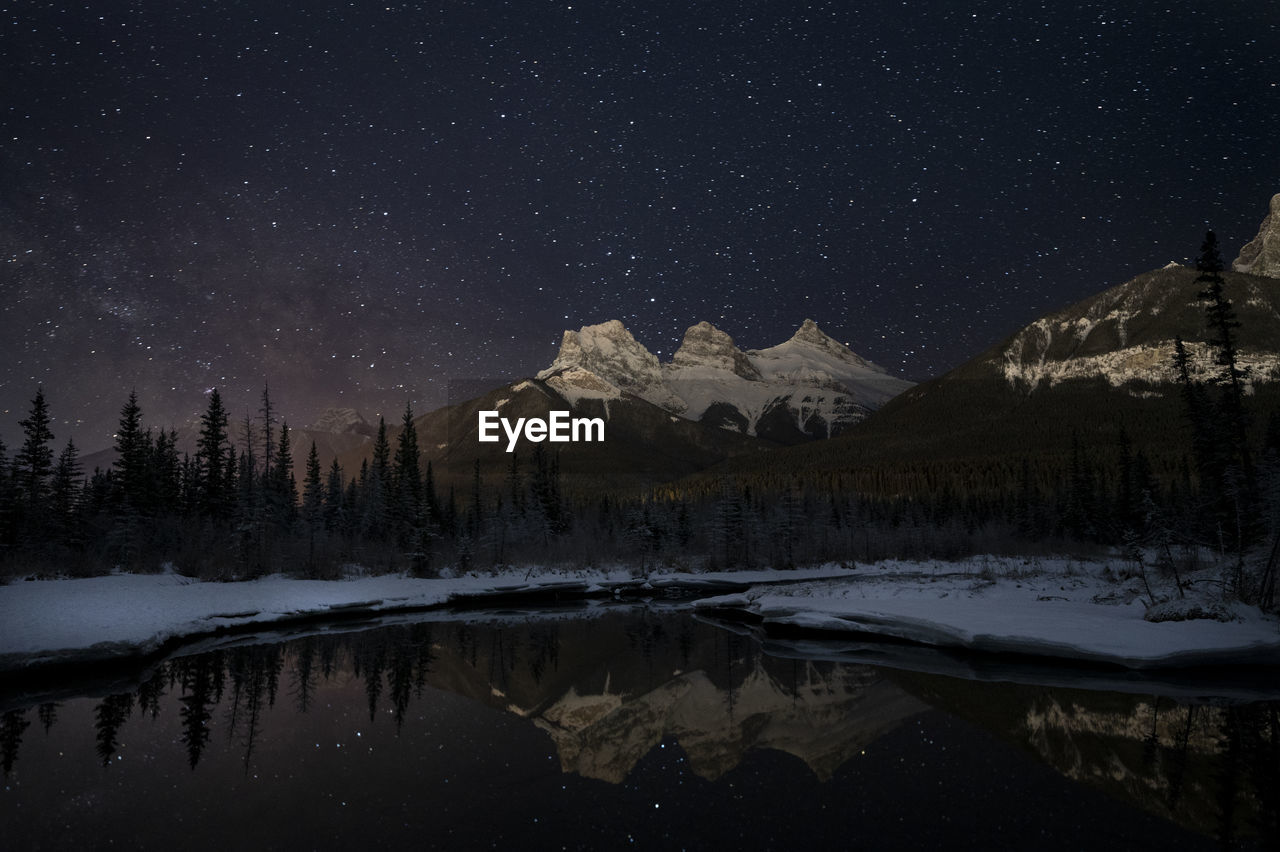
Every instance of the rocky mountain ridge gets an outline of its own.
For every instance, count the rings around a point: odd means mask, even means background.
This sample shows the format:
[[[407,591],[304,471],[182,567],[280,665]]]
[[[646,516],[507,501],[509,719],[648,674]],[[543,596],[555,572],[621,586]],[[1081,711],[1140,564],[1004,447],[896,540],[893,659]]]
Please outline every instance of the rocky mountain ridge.
[[[1280,193],[1276,193],[1270,200],[1268,213],[1262,222],[1258,234],[1243,247],[1231,267],[1233,271],[1273,278],[1280,278]]]
[[[564,333],[560,350],[552,365],[536,375],[572,403],[585,399],[619,399],[625,392],[647,401],[675,415],[728,430],[787,444],[838,434],[913,384],[889,374],[821,331],[816,323],[807,318],[795,334],[782,344],[759,350],[741,350],[727,333],[704,321],[689,327],[671,362],[663,363],[636,340],[618,319]]]

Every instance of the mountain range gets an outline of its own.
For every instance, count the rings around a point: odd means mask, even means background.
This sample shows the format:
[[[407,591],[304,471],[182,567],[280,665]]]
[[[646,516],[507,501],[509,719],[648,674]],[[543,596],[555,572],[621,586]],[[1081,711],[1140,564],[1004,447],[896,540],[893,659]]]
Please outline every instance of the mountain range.
[[[1026,460],[1031,478],[1045,484],[1063,475],[1076,445],[1106,457],[1119,454],[1123,435],[1133,451],[1142,451],[1165,483],[1183,476],[1191,437],[1173,359],[1175,337],[1185,340],[1193,380],[1208,381],[1218,369],[1201,293],[1206,287],[1195,268],[1172,262],[1040,318],[950,372],[906,390],[848,433],[819,445],[787,448],[774,453],[761,465],[727,464],[710,473],[788,476],[800,473],[839,478],[846,487],[878,494],[936,494],[946,487],[958,494],[1006,491]],[[1260,437],[1270,414],[1280,407],[1280,197],[1276,195],[1259,232],[1221,277],[1240,325],[1236,331],[1240,364],[1248,369],[1246,384],[1255,440]]]
[[[564,332],[555,361],[534,376],[497,387],[466,401],[420,415],[415,421],[423,463],[434,462],[438,479],[455,485],[469,482],[479,461],[482,477],[501,477],[512,462],[502,445],[477,442],[477,412],[496,409],[506,418],[544,417],[554,409],[606,420],[607,440],[602,443],[553,445],[569,487],[592,491],[650,485],[692,475],[769,474],[788,477],[802,472],[850,477],[850,486],[877,494],[937,491],[940,465],[952,470],[947,481],[963,493],[1007,483],[1010,469],[1031,458],[1042,468],[1061,469],[1075,444],[1115,448],[1122,431],[1168,480],[1186,454],[1187,438],[1172,356],[1175,336],[1186,341],[1193,377],[1205,380],[1215,369],[1197,270],[1173,262],[1038,319],[943,376],[915,385],[868,361],[806,319],[790,339],[769,348],[742,350],[726,332],[704,321],[690,327],[670,362],[660,362],[617,319]],[[1239,345],[1254,409],[1276,410],[1280,386],[1280,200],[1277,193],[1260,228],[1221,277],[1240,322]],[[331,409],[293,435],[294,470],[299,476],[313,440],[325,466],[336,457],[351,477],[370,454],[375,427],[353,409]],[[195,428],[180,430],[180,448],[194,453]],[[86,468],[110,462],[108,453],[86,457]],[[534,447],[524,441],[518,451],[527,459]],[[400,426],[387,424],[393,443]],[[1265,417],[1255,417],[1254,428],[1261,431]]]
[[[637,342],[618,320],[564,332],[560,352],[552,365],[536,375],[572,404],[582,399],[615,399],[628,393],[684,418],[787,445],[840,433],[913,384],[862,358],[820,330],[814,321],[807,319],[790,339],[771,348],[744,351],[738,348],[729,335],[704,321],[689,328],[671,362],[664,364]]]
[[[441,484],[469,485],[478,462],[482,476],[492,480],[505,476],[512,462],[503,445],[478,442],[478,411],[495,410],[506,419],[544,418],[553,410],[571,410],[576,417],[600,417],[607,424],[605,442],[540,445],[555,452],[565,486],[579,493],[647,486],[693,474],[730,458],[758,455],[781,445],[805,442],[841,433],[911,384],[868,362],[806,320],[789,341],[767,349],[742,351],[726,333],[705,322],[691,326],[671,362],[663,364],[638,342],[617,319],[564,333],[560,351],[551,365],[530,378],[504,385],[469,400],[430,412],[414,419],[424,462],[430,461]],[[348,473],[356,471],[370,449],[363,445],[337,457]],[[526,461],[538,446],[522,442],[515,451]],[[393,439],[400,429],[388,426]]]

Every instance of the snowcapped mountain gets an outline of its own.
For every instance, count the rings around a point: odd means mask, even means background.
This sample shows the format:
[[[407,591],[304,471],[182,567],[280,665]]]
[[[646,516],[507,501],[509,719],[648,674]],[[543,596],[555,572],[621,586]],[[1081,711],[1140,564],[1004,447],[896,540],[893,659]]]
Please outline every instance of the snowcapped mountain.
[[[640,397],[670,411],[682,414],[685,408],[664,383],[661,366],[657,358],[634,339],[619,320],[612,320],[598,325],[585,326],[577,332],[566,330],[563,335],[560,351],[552,365],[538,374],[537,379],[544,380],[571,402],[584,398],[618,398],[624,392]]]
[[[1175,337],[1182,337],[1190,358],[1193,377],[1204,381],[1218,370],[1206,323],[1205,302],[1199,297],[1205,286],[1194,267],[1171,263],[1034,321],[1003,343],[975,359],[978,366],[995,369],[1011,386],[1029,391],[1078,379],[1103,379],[1110,387],[1141,395],[1152,391],[1142,386],[1166,387],[1177,380],[1172,357]],[[1223,272],[1224,290],[1241,324],[1237,336],[1240,364],[1247,369],[1250,386],[1280,381],[1280,281],[1280,193],[1274,196],[1256,237],[1242,248],[1230,271]]]
[[[1203,288],[1195,269],[1173,264],[1147,273],[1076,304],[1036,320],[982,358],[1012,385],[1032,389],[1075,379],[1101,378],[1113,387],[1171,383],[1176,380],[1172,354],[1175,336],[1184,338],[1194,374],[1202,380],[1217,368],[1205,328],[1205,307],[1197,295]],[[1227,294],[1242,323],[1241,364],[1250,368],[1249,382],[1276,381],[1280,374],[1280,285],[1259,276],[1224,273]]]
[[[376,429],[355,408],[328,408],[309,426],[306,431],[330,434],[357,434],[371,437],[376,434]]]
[[[913,384],[864,359],[821,331],[814,321],[806,319],[795,335],[784,343],[763,350],[740,350],[726,333],[703,321],[689,328],[671,362],[664,364],[634,339],[620,321],[615,320],[565,333],[559,354],[551,366],[536,375],[572,403],[584,398],[615,399],[630,393],[678,416],[785,444],[837,434]]]
[[[964,493],[1004,489],[1010,481],[1060,482],[1078,446],[1113,465],[1123,440],[1132,452],[1142,451],[1153,469],[1171,478],[1185,463],[1190,450],[1184,403],[1174,364],[1174,339],[1181,337],[1189,356],[1192,378],[1207,384],[1218,371],[1197,269],[1173,262],[1037,319],[958,368],[900,393],[849,434],[820,448],[790,447],[768,460],[776,468],[822,471],[847,476],[853,488],[934,495],[945,486]],[[1260,441],[1269,414],[1280,403],[1280,271],[1267,275],[1227,270],[1222,273],[1224,291],[1240,324],[1235,333],[1240,366],[1248,367],[1247,386],[1253,440]],[[1266,250],[1240,252],[1256,272]],[[1265,245],[1277,228],[1265,223],[1258,241]],[[743,459],[739,469],[750,470],[755,459]]]

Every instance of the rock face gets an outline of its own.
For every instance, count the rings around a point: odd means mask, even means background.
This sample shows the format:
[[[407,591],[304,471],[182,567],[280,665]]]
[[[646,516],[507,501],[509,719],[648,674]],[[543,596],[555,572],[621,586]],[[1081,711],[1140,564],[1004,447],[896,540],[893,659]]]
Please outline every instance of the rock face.
[[[560,380],[551,382],[562,393],[573,393],[573,388],[580,387],[591,396],[610,395],[605,389],[608,385],[643,398],[661,407],[680,413],[683,409],[682,404],[663,383],[662,369],[658,359],[636,340],[619,320],[611,320],[601,324],[585,326],[578,331],[565,330],[560,350],[553,364],[536,375],[539,380]]]
[[[354,408],[329,408],[319,416],[315,422],[308,428],[312,431],[333,434],[349,434],[372,435],[374,430],[365,418]]]
[[[1275,278],[1280,278],[1280,192],[1271,198],[1268,215],[1264,219],[1256,237],[1243,247],[1232,265],[1234,271]]]
[[[565,333],[556,361],[537,376],[572,403],[586,398],[615,399],[628,392],[673,414],[735,432],[786,444],[828,437],[861,420],[885,401],[912,384],[893,376],[825,334],[812,320],[806,320],[791,339],[769,349],[742,351],[729,335],[704,321],[689,328],[671,362],[663,364],[632,337],[617,320]]]
[[[704,321],[689,328],[686,332],[680,348],[674,354],[672,364],[679,367],[704,366],[727,370],[747,380],[761,380],[760,373],[751,363],[744,352],[737,348],[729,335]]]
[[[1173,265],[1140,276],[1033,322],[996,349],[977,358],[1001,373],[1010,386],[1029,390],[1075,380],[1103,380],[1113,388],[1139,384],[1172,386],[1178,379],[1172,355],[1175,338],[1181,338],[1190,357],[1191,377],[1204,382],[1218,369],[1212,344],[1208,343],[1204,316],[1205,306],[1198,294],[1203,288],[1195,269]],[[1226,290],[1242,325],[1238,345],[1241,365],[1249,369],[1248,383],[1271,382],[1280,378],[1280,314],[1280,302],[1272,284],[1229,271],[1224,275]]]

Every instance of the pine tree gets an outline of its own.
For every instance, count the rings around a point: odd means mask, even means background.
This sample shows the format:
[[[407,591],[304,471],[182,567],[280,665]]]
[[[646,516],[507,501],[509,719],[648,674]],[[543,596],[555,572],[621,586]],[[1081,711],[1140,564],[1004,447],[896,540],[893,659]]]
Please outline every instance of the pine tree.
[[[1175,336],[1174,347],[1174,364],[1182,394],[1185,413],[1192,432],[1192,449],[1198,475],[1203,486],[1221,481],[1221,471],[1216,469],[1215,449],[1218,443],[1214,434],[1214,421],[1210,414],[1210,402],[1201,385],[1192,379],[1189,355],[1180,336]]]
[[[385,482],[390,470],[390,460],[391,456],[385,421],[384,417],[379,417],[379,425],[373,448],[371,465]]]
[[[78,506],[80,494],[80,481],[82,477],[82,469],[77,450],[72,440],[68,439],[66,446],[59,457],[52,476],[51,493],[52,520],[59,535],[66,544],[76,545],[81,544],[78,527]]]
[[[519,456],[518,452],[512,452],[506,479],[506,483],[510,497],[512,510],[517,516],[524,513],[524,485],[519,464]]]
[[[323,528],[324,516],[324,487],[321,477],[321,468],[316,445],[313,439],[309,451],[305,469],[302,512],[308,535],[309,546],[308,569],[315,572],[316,535]]]
[[[234,445],[228,442],[226,461],[222,472],[223,480],[223,491],[227,504],[226,512],[229,517],[236,506],[236,498],[238,486],[239,463]]]
[[[1237,465],[1248,489],[1252,490],[1254,473],[1247,438],[1247,424],[1244,405],[1244,383],[1249,373],[1249,368],[1240,366],[1236,329],[1241,327],[1231,302],[1224,294],[1223,265],[1214,232],[1208,230],[1197,265],[1200,274],[1196,280],[1206,288],[1198,294],[1201,300],[1207,302],[1207,325],[1213,337],[1210,342],[1216,350],[1216,362],[1220,369],[1214,381],[1224,389],[1220,405],[1222,434],[1219,438],[1227,442],[1223,449],[1230,465]]]
[[[181,499],[181,464],[177,450],[177,433],[172,429],[166,432],[162,430],[153,443],[150,471],[154,481],[153,489],[156,494],[157,505],[163,507],[172,512],[179,507]]]
[[[196,457],[202,482],[200,490],[200,507],[208,515],[215,518],[226,517],[230,509],[230,496],[226,487],[226,464],[230,447],[227,436],[228,416],[217,388],[211,391],[207,409],[201,420],[200,434],[198,440]]]
[[[256,430],[251,417],[246,412],[241,428],[241,440],[243,448],[241,454],[241,470],[250,480],[246,490],[246,485],[241,482],[242,494],[248,494],[251,498],[258,483],[258,459],[257,450],[258,444]]]
[[[431,523],[439,524],[443,518],[436,489],[432,462],[428,460],[424,475],[423,492],[426,509],[427,518]]]
[[[418,459],[419,451],[411,404],[406,404],[402,428],[398,441],[395,458],[395,483],[394,488],[396,521],[402,546],[406,544],[414,529],[418,524],[422,508],[421,481]]]
[[[320,525],[323,519],[323,511],[325,494],[321,468],[316,443],[312,440],[306,464],[302,504],[303,518],[308,525],[314,529]]]
[[[0,553],[3,553],[5,548],[13,543],[15,533],[14,524],[15,497],[14,490],[14,483],[11,479],[4,442],[0,439]]]
[[[112,466],[115,471],[115,481],[119,490],[119,510],[142,510],[144,501],[145,483],[147,475],[149,441],[145,441],[136,391],[131,391],[127,401],[122,409],[114,444],[116,456]]]
[[[1197,283],[1205,285],[1205,289],[1198,293],[1199,299],[1208,303],[1206,310],[1208,330],[1214,335],[1210,342],[1217,349],[1216,360],[1221,370],[1215,381],[1227,387],[1236,402],[1243,396],[1242,382],[1248,371],[1238,365],[1238,347],[1235,330],[1241,327],[1231,301],[1225,297],[1222,260],[1218,250],[1216,236],[1213,231],[1208,231],[1202,247],[1202,253],[1197,262]]]
[[[274,420],[268,385],[264,382],[260,412],[262,421],[263,445],[263,475],[264,479],[270,476],[273,461],[274,437]]]
[[[42,387],[38,387],[28,418],[20,421],[24,436],[23,444],[14,459],[14,471],[20,491],[20,497],[28,510],[37,516],[47,497],[49,480],[53,469],[53,452],[51,446],[54,437],[50,429],[50,418]]]
[[[282,422],[279,441],[275,455],[275,465],[271,475],[274,486],[273,490],[276,500],[277,521],[286,528],[291,527],[297,515],[298,494],[293,471],[288,422]]]
[[[324,507],[324,517],[326,529],[332,531],[341,527],[345,501],[342,470],[336,458],[332,462],[328,475]]]

